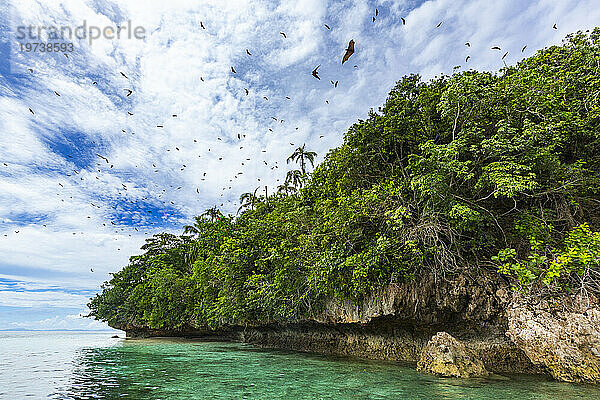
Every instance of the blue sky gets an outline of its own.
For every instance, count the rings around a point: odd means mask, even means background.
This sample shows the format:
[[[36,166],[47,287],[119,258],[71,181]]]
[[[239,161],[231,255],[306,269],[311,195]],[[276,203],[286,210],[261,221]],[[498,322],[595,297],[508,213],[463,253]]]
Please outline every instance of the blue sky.
[[[313,0],[279,2],[264,0],[193,1],[15,0],[0,4],[0,329],[100,329],[106,325],[84,318],[88,298],[98,291],[101,283],[128,262],[149,235],[163,231],[179,233],[190,218],[215,205],[234,214],[240,194],[268,184],[271,194],[287,172],[286,157],[303,142],[322,159],[329,149],[340,144],[346,128],[382,103],[395,82],[407,73],[419,73],[426,79],[442,73],[451,74],[454,68],[498,71],[504,63],[513,64],[543,47],[559,43],[566,34],[600,25],[600,11],[595,0],[490,1],[486,0],[378,1],[355,0],[341,1]],[[73,53],[22,53],[16,39],[19,26],[80,26],[84,20],[89,27],[141,26],[145,31],[144,38],[73,40]],[[356,40],[356,52],[344,66],[340,61],[349,40]],[[321,81],[310,75],[318,64]],[[339,81],[337,89],[329,81]]]

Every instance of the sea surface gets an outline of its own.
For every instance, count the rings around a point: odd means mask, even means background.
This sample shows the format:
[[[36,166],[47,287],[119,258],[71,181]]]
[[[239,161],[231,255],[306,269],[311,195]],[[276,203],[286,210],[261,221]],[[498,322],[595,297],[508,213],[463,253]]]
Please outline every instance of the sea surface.
[[[418,373],[410,366],[387,362],[377,362],[283,351],[266,350],[243,344],[170,339],[112,339],[113,332],[92,333],[76,332],[0,332],[0,399],[160,399],[435,399],[582,399],[600,399],[600,387],[559,383],[538,377],[524,376],[497,377],[483,380],[444,379]]]

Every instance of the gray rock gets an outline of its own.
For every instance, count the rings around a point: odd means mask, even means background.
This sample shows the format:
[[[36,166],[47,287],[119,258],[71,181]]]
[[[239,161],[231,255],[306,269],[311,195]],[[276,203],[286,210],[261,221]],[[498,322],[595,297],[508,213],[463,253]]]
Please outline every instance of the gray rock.
[[[481,360],[476,355],[461,342],[456,339],[446,332],[437,332],[428,343],[423,350],[417,365],[417,370],[435,374],[440,376],[464,378],[489,376],[489,373]]]
[[[575,306],[573,311],[566,311],[559,309],[548,302],[543,302],[534,306],[522,300],[514,303],[507,313],[509,329],[506,334],[528,357],[534,364],[542,367],[557,380],[570,382],[593,383],[600,383],[600,309],[593,305],[585,307],[580,304]]]

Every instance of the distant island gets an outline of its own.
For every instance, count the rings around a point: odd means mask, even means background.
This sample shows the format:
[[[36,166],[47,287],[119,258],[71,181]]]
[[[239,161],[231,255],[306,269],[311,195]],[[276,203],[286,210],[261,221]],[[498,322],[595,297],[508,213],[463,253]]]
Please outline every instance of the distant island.
[[[391,91],[385,104],[348,129],[342,146],[330,151],[323,162],[311,171],[315,155],[308,144],[297,149],[287,161],[298,165],[274,194],[262,188],[241,195],[242,207],[236,216],[224,216],[217,207],[204,211],[180,236],[166,233],[153,236],[121,271],[117,272],[90,303],[91,316],[133,336],[179,336],[223,338],[272,347],[412,362],[421,370],[445,376],[471,377],[499,373],[543,373],[562,381],[600,383],[600,47],[600,28],[567,36],[562,45],[549,47],[497,73],[469,70],[424,81],[417,75],[404,76]]]

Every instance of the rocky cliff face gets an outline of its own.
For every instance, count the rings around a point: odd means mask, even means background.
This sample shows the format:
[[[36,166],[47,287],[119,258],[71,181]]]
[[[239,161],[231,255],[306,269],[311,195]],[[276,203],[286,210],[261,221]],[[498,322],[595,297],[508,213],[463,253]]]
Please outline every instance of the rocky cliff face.
[[[127,331],[128,336],[182,336],[209,337],[252,343],[259,346],[416,363],[420,360],[430,360],[431,365],[445,365],[446,371],[459,371],[457,376],[480,376],[486,373],[525,373],[548,374],[560,380],[583,382],[600,382],[599,355],[600,310],[594,305],[579,313],[561,314],[554,310],[548,310],[543,313],[524,306],[524,302],[512,294],[508,285],[496,273],[479,270],[471,276],[465,273],[450,279],[444,279],[430,274],[402,284],[390,285],[355,305],[348,301],[329,300],[319,315],[311,319],[289,324],[273,323],[242,327],[238,326],[225,328],[218,332],[196,327],[185,327],[177,331],[149,330],[143,327],[116,327]],[[435,340],[427,345],[438,332],[445,332],[439,338],[452,337],[442,344]],[[443,351],[444,346],[453,349],[452,357],[448,358]],[[460,361],[452,365],[451,359]]]
[[[495,274],[477,270],[477,278],[464,274],[448,280],[430,275],[402,284],[390,285],[366,298],[359,304],[353,304],[349,301],[329,300],[322,313],[309,321],[302,321],[296,324],[257,326],[234,330],[228,335],[231,339],[255,344],[261,346],[333,354],[415,363],[420,359],[427,344],[437,332],[446,331],[463,344],[473,356],[482,362],[487,370],[496,373],[544,373],[543,369],[533,364],[521,350],[504,335],[508,325],[506,310],[511,297],[508,285]]]
[[[558,380],[571,382],[594,383],[600,383],[600,310],[593,301],[578,299],[565,310],[563,304],[554,304],[548,300],[532,304],[522,299],[512,302],[507,312],[508,318],[508,326],[507,335],[518,347],[524,351],[533,364],[541,367]]]
[[[496,335],[506,327],[506,316],[504,312],[510,299],[510,291],[508,285],[499,279],[497,274],[493,274],[486,271],[476,271],[477,278],[464,274],[451,279],[447,279],[430,274],[402,284],[389,285],[382,290],[365,298],[361,304],[355,306],[349,301],[341,302],[333,299],[327,303],[324,312],[314,320],[324,323],[366,323],[382,316],[395,318],[413,326],[424,328],[428,331],[449,329],[461,335]]]

